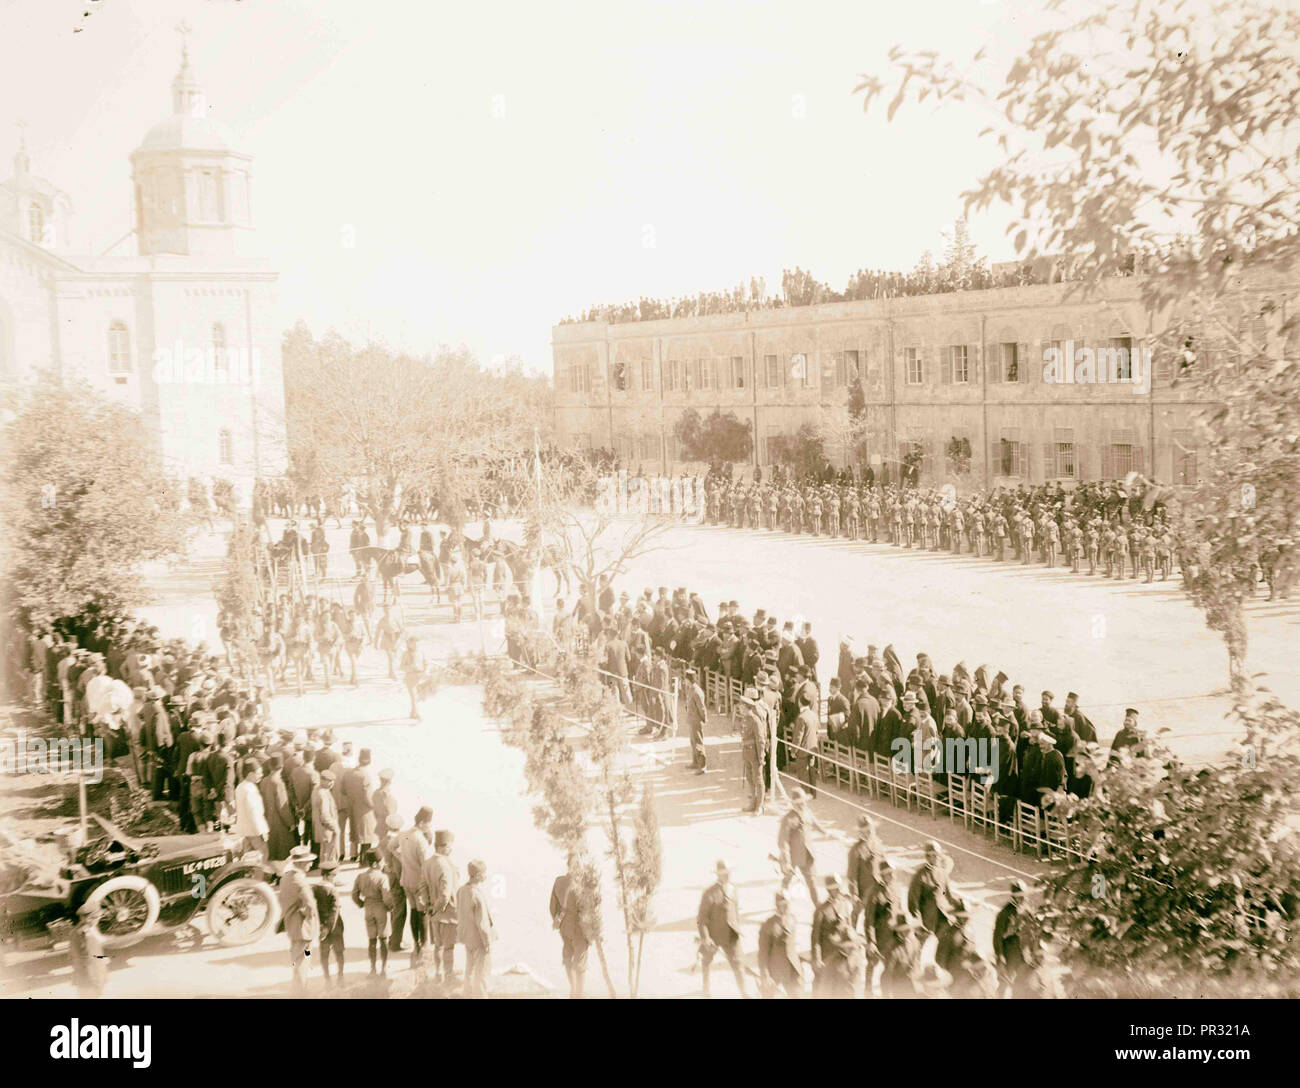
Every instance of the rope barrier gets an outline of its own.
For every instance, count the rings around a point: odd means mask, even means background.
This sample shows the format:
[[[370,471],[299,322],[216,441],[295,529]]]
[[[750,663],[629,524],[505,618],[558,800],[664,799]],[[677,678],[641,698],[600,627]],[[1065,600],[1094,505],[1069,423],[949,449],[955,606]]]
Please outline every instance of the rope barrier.
[[[1027,833],[1020,825],[1003,823],[996,814],[996,793],[985,794],[994,803],[981,814],[975,814],[970,805],[970,793],[964,793],[962,818],[972,817],[980,824],[992,828],[996,839],[1000,830],[1005,828],[1009,839],[1033,842],[1038,849],[1046,848],[1049,862],[1055,852],[1088,863],[1091,858],[1071,845],[1068,821],[1041,810],[1042,829]],[[879,778],[873,771],[840,762],[821,751],[817,752],[784,739],[785,748],[804,752],[821,763],[849,770],[851,784],[864,777],[884,784],[886,780]],[[959,814],[950,792],[941,799],[933,790],[933,779],[925,772],[904,771],[899,773],[917,782],[926,780],[931,809],[937,816],[939,807],[946,808],[953,818]],[[934,840],[1034,881],[1038,878],[1003,862],[934,836],[929,836]],[[913,831],[920,829],[858,805],[837,793],[822,790],[843,804]],[[1172,885],[1146,874],[1132,873],[1135,877],[1171,891],[1178,891]],[[1065,840],[1053,836],[1049,820],[1060,820]],[[890,801],[895,803],[900,786],[896,780],[888,780]],[[1247,918],[1261,925],[1267,925],[1266,916],[1253,912],[1244,912]],[[804,786],[810,784],[787,771],[777,772]],[[901,788],[905,797],[911,797],[912,786],[904,783]],[[1016,818],[1020,818],[1021,806],[1030,802],[1017,801]],[[918,788],[918,812],[924,798]],[[1193,893],[1193,897],[1204,903],[1210,900]],[[949,784],[953,777],[966,777],[949,772]],[[836,775],[835,786],[840,784]]]

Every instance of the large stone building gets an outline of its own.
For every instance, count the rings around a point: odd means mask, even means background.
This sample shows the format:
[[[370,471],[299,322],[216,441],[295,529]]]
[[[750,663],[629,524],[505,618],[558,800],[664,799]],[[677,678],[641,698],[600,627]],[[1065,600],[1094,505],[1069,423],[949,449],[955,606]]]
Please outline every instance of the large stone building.
[[[1177,484],[1195,483],[1196,459],[1191,427],[1195,406],[1182,389],[1171,388],[1173,364],[1166,358],[1148,366],[1151,325],[1133,278],[1113,279],[1085,302],[1070,284],[1056,283],[741,312],[646,322],[560,324],[553,328],[556,429],[560,442],[613,448],[631,468],[674,473],[683,468],[673,426],[684,411],[731,413],[752,425],[754,466],[771,463],[773,438],[794,435],[802,425],[846,418],[850,382],[861,380],[869,426],[866,461],[893,480],[910,449],[921,453],[920,480],[981,488],[1008,482],[1112,478],[1136,469]],[[825,447],[829,457],[842,466],[849,451],[832,439]]]
[[[172,86],[172,112],[149,130],[132,156],[135,229],[106,255],[80,254],[67,248],[72,202],[54,184],[34,175],[24,147],[14,157],[14,175],[0,185],[0,378],[8,382],[79,381],[139,410],[157,439],[167,470],[178,477],[228,478],[246,494],[255,476],[282,474],[286,463],[283,384],[280,347],[282,325],[277,312],[277,275],[253,255],[249,157],[238,152],[210,116],[185,52]]]

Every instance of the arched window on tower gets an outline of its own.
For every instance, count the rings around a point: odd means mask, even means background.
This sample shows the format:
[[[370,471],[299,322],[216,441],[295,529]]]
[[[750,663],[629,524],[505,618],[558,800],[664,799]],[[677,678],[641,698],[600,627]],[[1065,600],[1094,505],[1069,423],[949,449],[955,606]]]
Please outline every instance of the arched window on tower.
[[[45,244],[45,218],[44,211],[40,204],[34,201],[30,204],[28,216],[29,233],[31,241],[37,244]]]
[[[213,324],[211,332],[211,344],[215,368],[223,371],[226,367],[226,337],[224,326],[219,322]]]
[[[123,321],[113,321],[110,325],[108,331],[108,339],[109,373],[114,374],[129,374],[134,369],[132,365],[129,330]]]
[[[224,465],[229,465],[233,464],[233,447],[231,431],[227,428],[222,428],[219,432],[218,439],[219,451],[219,462]]]

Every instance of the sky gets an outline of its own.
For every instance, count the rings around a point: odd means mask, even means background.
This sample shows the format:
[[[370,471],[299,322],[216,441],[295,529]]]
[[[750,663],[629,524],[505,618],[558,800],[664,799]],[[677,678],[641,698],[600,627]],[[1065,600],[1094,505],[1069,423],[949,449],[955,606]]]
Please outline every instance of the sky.
[[[550,326],[594,304],[726,289],[758,275],[778,289],[782,267],[801,266],[839,290],[857,268],[909,269],[925,249],[940,252],[965,190],[996,161],[996,146],[977,137],[987,118],[962,104],[908,107],[890,124],[879,107],[866,115],[854,90],[862,73],[888,75],[887,52],[895,44],[965,60],[986,44],[991,57],[975,73],[996,88],[1015,50],[1046,22],[1037,0],[963,0],[650,3],[376,0],[0,0],[0,171],[16,149],[21,119],[34,171],[68,192],[74,203],[73,248],[103,253],[133,227],[128,154],[170,109],[169,84],[179,64],[181,19],[190,25],[189,53],[211,110],[252,158],[252,202],[258,248],[281,274],[282,320],[418,352],[463,342],[486,364],[516,354],[529,370],[550,370]],[[1001,210],[971,220],[972,239],[991,261],[1013,257]]]

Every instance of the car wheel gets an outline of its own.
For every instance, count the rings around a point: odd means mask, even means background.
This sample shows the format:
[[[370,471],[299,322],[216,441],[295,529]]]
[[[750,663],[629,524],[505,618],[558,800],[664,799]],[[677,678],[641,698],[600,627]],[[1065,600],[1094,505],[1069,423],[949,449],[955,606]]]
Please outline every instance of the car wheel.
[[[126,874],[113,877],[96,886],[87,897],[84,903],[97,905],[103,913],[99,925],[106,950],[124,948],[136,943],[148,934],[158,920],[161,902],[157,888],[145,878],[137,875]]]
[[[275,891],[267,882],[255,878],[241,877],[221,885],[211,896],[206,913],[209,930],[223,945],[234,946],[252,943],[273,930],[279,918],[279,904]]]

